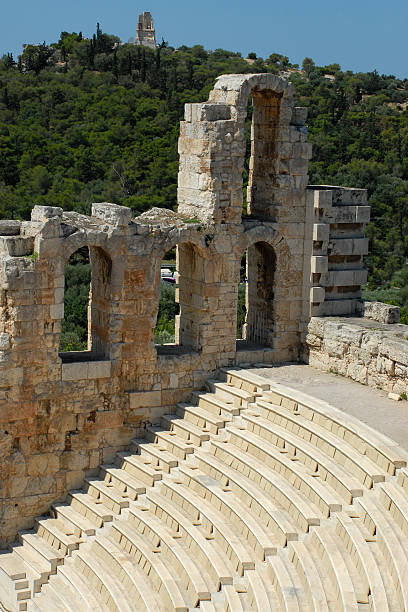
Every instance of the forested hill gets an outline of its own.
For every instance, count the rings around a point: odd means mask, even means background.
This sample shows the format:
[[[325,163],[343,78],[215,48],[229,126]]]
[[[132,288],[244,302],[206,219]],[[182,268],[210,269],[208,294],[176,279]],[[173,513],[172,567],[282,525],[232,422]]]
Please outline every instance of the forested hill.
[[[314,152],[310,168],[310,183],[327,183],[368,188],[373,213],[369,231],[372,255],[368,259],[371,286],[407,286],[408,216],[408,80],[371,73],[342,72],[337,64],[318,67],[307,57],[300,68],[290,63],[287,57],[274,53],[264,60],[252,54],[246,60],[237,53],[223,50],[207,51],[201,46],[172,48],[163,43],[156,51],[128,44],[120,45],[117,37],[104,34],[99,27],[92,39],[84,39],[81,34],[63,32],[58,42],[51,45],[27,46],[16,63],[9,53],[0,60],[0,218],[27,218],[33,204],[54,205],[87,213],[92,201],[110,201],[129,206],[137,213],[152,206],[175,207],[178,160],[177,139],[184,102],[205,101],[216,77],[221,73],[278,72],[295,83],[298,104],[309,108],[308,124]]]

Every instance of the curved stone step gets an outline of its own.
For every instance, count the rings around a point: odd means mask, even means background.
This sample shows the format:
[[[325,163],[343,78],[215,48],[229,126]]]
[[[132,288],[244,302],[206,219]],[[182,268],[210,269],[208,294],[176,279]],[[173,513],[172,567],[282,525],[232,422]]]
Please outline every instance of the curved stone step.
[[[102,504],[114,514],[120,514],[123,508],[127,508],[129,506],[129,502],[132,497],[125,492],[116,487],[112,482],[108,482],[104,480],[85,479],[85,487],[87,487],[87,494],[93,498],[97,504]]]
[[[231,420],[232,417],[240,414],[240,408],[235,407],[232,400],[228,403],[223,401],[213,393],[195,392],[191,396],[196,402],[198,406],[203,408],[216,416],[221,416]]]
[[[124,551],[118,547],[112,539],[104,536],[98,535],[92,545],[91,551],[95,553],[120,581],[125,587],[127,592],[131,595],[134,608],[138,610],[164,610],[164,602],[160,602],[153,590],[153,586],[140,569],[132,561],[131,557]]]
[[[266,492],[256,481],[251,480],[250,473],[241,472],[233,466],[230,466],[211,453],[201,451],[195,453],[195,458],[200,469],[216,480],[217,484],[227,482],[226,488],[231,490],[240,501],[247,507],[248,513],[256,516],[256,520],[260,520],[262,525],[275,534],[275,539],[281,546],[285,546],[288,540],[298,539],[299,531],[291,518],[275,500],[274,494],[270,495],[270,491]],[[306,532],[309,524],[319,524],[319,518],[312,517],[307,525]],[[223,444],[227,449],[228,441]]]
[[[216,544],[215,538],[208,539],[201,532],[193,522],[189,522],[169,501],[169,499],[153,491],[148,493],[146,497],[150,505],[150,511],[154,513],[156,517],[160,519],[170,526],[172,531],[177,532],[183,536],[183,540],[191,553],[191,556],[199,561],[201,567],[205,569],[212,579],[217,591],[221,588],[221,585],[232,584],[234,572],[233,568],[227,566],[226,561],[220,553]]]
[[[75,535],[72,529],[65,523],[61,520],[53,518],[39,517],[36,521],[36,532],[49,546],[58,551],[64,556],[71,554],[73,550],[77,549],[79,545],[83,540]]]
[[[171,564],[173,569],[178,576],[191,600],[193,608],[202,600],[211,600],[211,590],[214,589],[214,585],[209,584],[207,579],[207,573],[202,566],[198,567],[194,559],[189,556],[186,549],[182,544],[182,535],[177,532],[172,532],[150,512],[144,511],[136,507],[129,510],[128,521],[145,537],[150,540],[154,547]]]
[[[240,428],[229,426],[226,431],[230,434],[229,442],[244,452],[252,455],[258,459],[261,463],[269,467],[281,475],[293,486],[299,490],[311,500],[327,518],[331,512],[342,510],[342,499],[326,485],[320,481],[320,477],[319,472],[305,469],[302,471],[299,467],[299,462],[294,462],[287,458],[285,454],[274,449],[272,445],[253,433],[244,428]]]
[[[214,379],[207,379],[206,384],[211,391],[212,392],[223,401],[232,401],[234,407],[239,409],[248,408],[256,399],[258,395],[257,393],[245,391],[244,389],[238,388],[232,384],[220,382]]]
[[[276,590],[281,609],[287,612],[301,612],[301,601],[305,600],[305,594],[300,582],[299,578],[293,570],[291,571],[280,555],[268,556],[267,561],[270,578],[273,585]]]
[[[310,543],[316,548],[317,553],[325,564],[326,570],[330,576],[331,582],[337,605],[339,610],[353,611],[357,612],[359,603],[368,603],[367,598],[356,592],[347,567],[339,548],[338,542],[331,535],[328,529],[320,527],[314,527],[312,531]]]
[[[234,525],[252,548],[260,559],[263,560],[267,554],[276,554],[277,547],[280,545],[278,541],[277,534],[271,527],[266,527],[260,523],[258,516],[254,516],[243,504],[241,500],[234,495],[228,487],[224,487],[212,478],[202,473],[197,473],[193,470],[189,468],[180,468],[180,474],[182,474],[186,486],[194,492],[204,498],[209,500],[224,516],[226,521]]]
[[[226,377],[226,382],[235,386],[248,392],[259,393],[266,391],[270,389],[270,382],[265,378],[247,370],[242,368],[221,368],[220,373]]]
[[[257,564],[255,571],[247,571],[245,575],[248,582],[248,601],[250,610],[257,610],[261,612],[265,610],[274,610],[279,608],[279,601],[277,593],[267,575],[266,568]]]
[[[69,604],[66,603],[61,595],[61,589],[59,593],[54,590],[50,583],[44,585],[42,591],[38,596],[34,597],[33,602],[35,606],[36,610],[43,612],[48,612],[52,610],[56,612],[74,612],[75,608]]]
[[[71,612],[75,612],[82,609],[86,610],[90,603],[89,592],[87,592],[88,598],[84,600],[78,587],[74,589],[71,584],[61,574],[59,570],[58,570],[57,574],[51,577],[49,583],[44,586],[41,596],[46,602],[48,598],[48,589],[50,589],[61,599]],[[35,597],[33,601],[37,601]]]
[[[128,591],[119,580],[117,580],[108,567],[94,554],[88,549],[87,551],[79,550],[73,558],[74,565],[83,575],[88,585],[88,588],[99,601],[107,606],[109,610],[116,612],[134,612],[133,600]]]
[[[106,604],[97,599],[90,588],[88,583],[82,573],[75,567],[73,558],[67,560],[64,564],[58,568],[58,572],[54,579],[61,579],[70,592],[72,591],[81,599],[82,605],[77,610],[89,610],[93,612],[107,612],[109,609]]]
[[[323,584],[319,571],[315,563],[313,558],[310,554],[306,545],[302,542],[288,542],[288,549],[289,559],[295,567],[306,593],[312,609],[322,611],[329,611],[328,599],[328,595],[325,590]]]
[[[397,485],[391,482],[380,483],[378,490],[379,490],[379,498],[385,509],[389,511],[405,536],[408,536],[408,496],[406,495],[404,490]]]
[[[162,418],[162,424],[171,432],[175,432],[177,436],[186,441],[192,442],[196,446],[200,446],[204,441],[208,441],[210,437],[208,432],[203,432],[202,428],[185,419],[181,418],[177,415],[171,414],[165,414]]]
[[[180,584],[169,571],[168,564],[161,559],[160,555],[148,541],[139,533],[135,527],[120,519],[113,524],[110,533],[111,536],[118,545],[132,556],[141,569],[146,573],[153,582],[156,591],[159,597],[165,601],[167,609],[179,612],[188,612],[189,604],[186,592],[180,588]]]
[[[121,494],[125,493],[128,499],[133,501],[137,499],[139,495],[144,494],[146,490],[146,486],[144,483],[137,479],[130,473],[121,468],[104,466],[101,472],[101,476],[106,484],[109,486],[114,486]]]
[[[225,521],[225,517],[212,505],[206,500],[198,496],[180,481],[171,481],[166,479],[162,481],[161,490],[162,495],[171,499],[172,503],[178,507],[180,511],[186,514],[193,524],[201,525],[206,532],[212,534],[215,540],[226,555],[228,560],[232,561],[234,570],[241,576],[245,570],[252,570],[255,568],[254,553],[249,547],[245,545],[240,535],[233,531],[229,523]]]
[[[118,452],[115,458],[117,466],[121,469],[130,474],[141,483],[148,486],[153,486],[156,481],[161,479],[161,473],[160,473],[140,455],[127,452]]]
[[[408,537],[403,535],[396,525],[392,518],[384,509],[380,502],[378,492],[376,496],[364,496],[357,501],[356,506],[361,513],[364,524],[371,535],[376,537],[377,542],[389,570],[393,578],[395,590],[402,610],[408,610]]]
[[[186,403],[179,403],[176,408],[176,415],[189,421],[196,426],[202,429],[202,431],[207,431],[213,434],[217,434],[219,429],[224,427],[228,420],[220,416],[216,416],[210,412],[197,406],[192,406]]]
[[[112,521],[113,515],[112,510],[106,507],[101,501],[89,494],[81,491],[72,492],[68,495],[67,500],[75,511],[81,514],[97,527],[101,527],[106,522]]]
[[[314,445],[280,426],[254,414],[243,414],[242,418],[250,431],[275,447],[277,451],[288,456],[291,461],[299,461],[309,467],[312,473],[318,472],[321,479],[336,491],[348,504],[352,503],[353,498],[361,496],[363,492],[362,485],[354,476]]]
[[[170,470],[178,465],[180,459],[170,452],[164,447],[158,444],[151,443],[144,440],[135,439],[131,442],[135,452],[139,454],[143,460],[148,461],[151,468],[159,474],[168,473]]]
[[[283,407],[279,407],[262,399],[257,401],[257,405],[261,415],[272,422],[282,426],[287,430],[317,446],[325,453],[347,469],[367,488],[371,488],[374,482],[382,482],[385,478],[386,472],[381,470],[376,464],[344,440],[339,438],[319,425],[303,417],[301,412],[291,412]]]
[[[284,404],[288,409],[298,412],[304,417],[317,423],[329,431],[344,439],[355,448],[367,456],[383,470],[393,476],[396,469],[401,468],[407,465],[408,455],[391,439],[349,414],[345,414],[340,410],[321,400],[312,397],[302,392],[271,381],[270,391],[265,391],[263,396],[279,406]]]
[[[307,532],[310,525],[319,525],[321,519],[325,516],[316,505],[303,496],[289,483],[276,472],[249,454],[241,451],[228,442],[224,443],[212,440],[209,452],[235,470],[254,482],[276,502],[283,508],[302,531]]]
[[[365,580],[367,591],[367,598],[370,594],[370,608],[379,612],[381,611],[391,610],[382,576],[376,561],[370,549],[369,544],[352,518],[343,512],[336,513],[336,532],[341,538],[352,557],[361,577]]]
[[[181,438],[174,432],[170,432],[167,430],[157,427],[148,427],[146,430],[146,438],[150,441],[154,443],[160,448],[162,448],[166,451],[171,453],[180,460],[185,459],[187,455],[194,452],[194,442]]]
[[[22,544],[21,552],[25,550],[29,551],[30,553],[39,557],[49,567],[50,573],[55,573],[58,565],[63,564],[64,554],[56,549],[48,545],[48,543],[36,533],[29,531],[21,531],[19,534],[19,538]]]
[[[72,506],[64,503],[54,503],[51,509],[51,515],[60,520],[71,529],[76,537],[81,538],[85,538],[86,536],[95,534],[95,525],[81,513],[73,509]]]

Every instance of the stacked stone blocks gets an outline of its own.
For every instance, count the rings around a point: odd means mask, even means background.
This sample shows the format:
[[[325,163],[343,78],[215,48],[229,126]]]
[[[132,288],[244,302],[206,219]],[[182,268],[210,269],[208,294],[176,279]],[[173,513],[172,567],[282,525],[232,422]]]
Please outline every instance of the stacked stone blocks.
[[[311,273],[311,312],[312,316],[327,315],[348,315],[358,313],[361,296],[361,286],[367,282],[367,272],[364,267],[363,256],[368,253],[368,239],[364,237],[365,227],[370,218],[370,208],[367,204],[367,190],[322,186],[310,186],[307,191],[310,204],[314,211],[312,268]]]

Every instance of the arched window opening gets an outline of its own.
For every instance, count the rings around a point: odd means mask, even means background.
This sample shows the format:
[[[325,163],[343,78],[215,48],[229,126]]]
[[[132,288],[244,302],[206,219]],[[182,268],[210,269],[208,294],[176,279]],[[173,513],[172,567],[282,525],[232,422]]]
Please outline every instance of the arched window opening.
[[[274,278],[276,266],[276,256],[273,248],[265,242],[258,242],[247,249],[246,256],[245,303],[245,321],[242,327],[241,340],[238,336],[237,348],[244,348],[249,345],[264,346],[271,346],[274,329]],[[240,307],[240,292],[242,273],[242,264],[238,292],[238,310]]]
[[[101,248],[84,246],[71,255],[66,265],[65,271],[64,316],[62,323],[62,328],[60,342],[60,356],[64,362],[75,361],[83,361],[109,358],[109,323],[110,301],[110,287],[112,263],[110,258]]]
[[[176,258],[172,258],[173,249],[166,254],[165,258],[161,263],[161,295],[155,333],[157,353],[162,354],[180,354],[200,350],[199,327],[202,320],[201,305],[202,296],[200,290],[204,276],[204,262],[193,243],[176,244],[175,250]]]
[[[155,343],[158,345],[175,344],[175,329],[176,317],[179,313],[179,305],[176,301],[177,278],[176,263],[176,247],[166,252],[161,263],[160,290],[160,295],[158,315],[154,334],[155,336]]]
[[[243,176],[245,182],[245,167],[248,165],[247,214],[269,220],[273,220],[275,213],[271,195],[277,186],[277,174],[286,174],[282,163],[277,169],[278,146],[280,111],[282,94],[269,90],[253,90],[248,109],[248,118],[252,113],[251,128],[250,162],[245,162]],[[286,173],[290,172],[287,168]]]
[[[60,352],[63,353],[76,351],[88,351],[88,311],[91,286],[91,267],[88,247],[86,246],[73,253],[69,259],[65,267],[64,317],[62,321],[62,326],[60,340]]]

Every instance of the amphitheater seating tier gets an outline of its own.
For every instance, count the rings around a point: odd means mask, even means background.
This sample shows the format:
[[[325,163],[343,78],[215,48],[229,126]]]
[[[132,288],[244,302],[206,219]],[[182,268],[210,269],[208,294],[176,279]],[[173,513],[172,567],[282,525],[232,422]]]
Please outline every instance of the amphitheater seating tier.
[[[33,530],[19,533],[19,544],[0,555],[0,591],[12,612],[21,610],[48,612],[170,610],[242,611],[259,610],[312,611],[375,610],[379,612],[408,610],[408,475],[406,454],[393,441],[326,404],[240,368],[221,369],[218,379],[209,379],[206,391],[198,392],[146,430],[146,439],[134,439],[128,451],[117,453],[114,463],[101,466],[99,476],[85,481],[83,490],[70,492],[65,503],[54,503],[48,516],[39,517]]]

